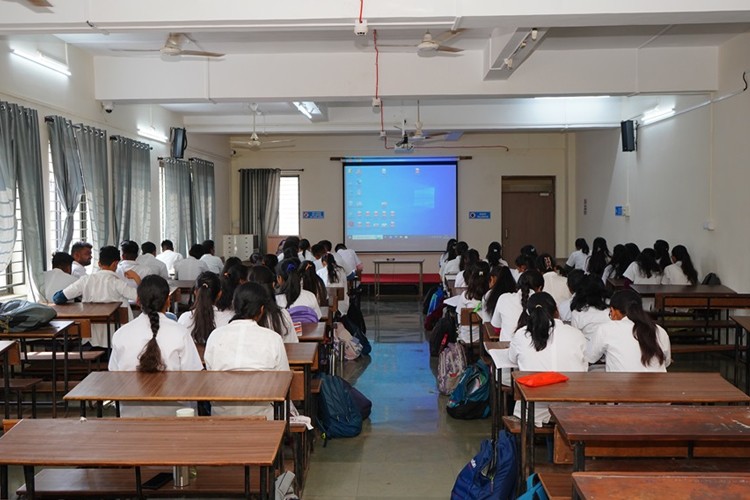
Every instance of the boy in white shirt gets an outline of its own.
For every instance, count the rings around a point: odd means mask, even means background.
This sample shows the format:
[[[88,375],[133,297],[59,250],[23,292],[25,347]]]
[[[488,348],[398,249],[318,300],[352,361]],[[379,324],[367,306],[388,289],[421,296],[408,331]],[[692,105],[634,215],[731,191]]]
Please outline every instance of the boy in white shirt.
[[[174,246],[172,240],[163,240],[161,243],[161,253],[155,258],[157,259],[165,264],[169,273],[173,275],[174,273],[174,263],[184,258],[181,254],[174,251]]]
[[[135,242],[130,240],[126,240],[120,243],[121,258],[116,270],[117,274],[128,283],[128,285],[134,288],[139,284],[133,280],[128,279],[125,275],[125,272],[129,270],[133,270],[142,278],[152,273],[150,268],[138,264],[136,261],[139,251],[139,245]]]
[[[203,246],[199,244],[194,244],[189,251],[189,256],[185,259],[177,261],[174,265],[175,279],[193,281],[203,272],[209,271],[207,264],[204,261],[200,260],[203,254]]]
[[[147,241],[142,244],[141,247],[142,254],[136,258],[135,262],[139,265],[149,269],[149,274],[153,274],[158,275],[167,280],[169,279],[169,272],[166,264],[156,258],[156,246],[153,242]]]
[[[41,295],[40,302],[50,302],[55,292],[63,289],[79,279],[71,274],[71,268],[74,261],[70,254],[63,252],[56,252],[52,258],[52,263],[53,269],[44,272],[41,286],[39,288]]]
[[[73,258],[73,261],[71,269],[71,274],[77,278],[84,277],[87,273],[86,267],[90,265],[92,260],[92,245],[89,243],[84,241],[80,241],[73,244],[71,248],[71,254]]]
[[[213,240],[205,240],[202,244],[204,254],[199,259],[207,264],[208,270],[216,274],[221,275],[224,264],[220,257],[215,256],[215,244]]]

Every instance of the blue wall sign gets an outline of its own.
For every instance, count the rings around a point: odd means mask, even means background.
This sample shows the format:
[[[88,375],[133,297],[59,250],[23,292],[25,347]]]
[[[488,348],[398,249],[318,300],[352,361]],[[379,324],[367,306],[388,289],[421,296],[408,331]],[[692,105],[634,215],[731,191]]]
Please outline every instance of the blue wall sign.
[[[472,219],[490,219],[491,217],[491,212],[489,211],[470,211],[469,214],[469,218]]]
[[[623,206],[615,206],[615,216],[622,216],[624,215],[623,210]]]
[[[302,218],[305,219],[324,219],[324,211],[303,211],[302,214]]]

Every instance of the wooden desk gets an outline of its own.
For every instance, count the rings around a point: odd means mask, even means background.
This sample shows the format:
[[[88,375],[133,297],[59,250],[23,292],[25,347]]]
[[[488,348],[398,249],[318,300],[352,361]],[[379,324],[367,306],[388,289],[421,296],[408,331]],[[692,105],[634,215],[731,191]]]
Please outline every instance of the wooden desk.
[[[614,291],[626,288],[627,279],[623,278],[615,278],[609,277],[611,278],[607,278],[607,285]]]
[[[381,279],[380,266],[385,264],[402,265],[418,265],[419,269],[419,286],[418,293],[421,300],[423,293],[423,269],[424,259],[412,259],[408,260],[394,259],[389,260],[387,259],[379,259],[373,261],[374,271],[375,293],[375,299],[378,300],[380,293],[380,287]]]
[[[733,315],[729,318],[736,324],[735,335],[736,350],[735,351],[735,371],[739,365],[739,352],[745,332],[750,332],[750,316],[739,316]],[[750,395],[750,354],[747,349],[750,348],[750,336],[748,336],[745,348],[745,392]]]
[[[302,323],[302,335],[297,338],[301,342],[317,342],[319,343],[324,341],[327,327],[326,323],[317,323]]]
[[[682,499],[686,498],[747,499],[750,488],[750,474],[734,473],[677,473],[655,472],[622,473],[618,472],[602,473],[579,472],[573,474],[574,488],[581,498],[588,500],[606,499],[611,500],[659,500],[667,498]]]
[[[0,342],[0,358],[2,358],[3,379],[4,397],[4,418],[9,420],[10,416],[9,410],[10,408],[10,387],[9,389],[10,381],[10,367],[8,359],[8,351],[16,346],[16,341],[8,341],[4,340]]]
[[[750,397],[728,382],[718,373],[708,373],[704,372],[686,373],[673,372],[663,373],[591,372],[565,372],[569,378],[567,382],[540,387],[527,387],[515,382],[516,378],[533,373],[517,371],[512,373],[517,399],[521,400],[522,417],[521,454],[521,472],[523,479],[534,471],[533,445],[534,431],[534,402],[565,403],[683,403],[688,404],[711,403],[725,404],[730,403],[750,403]]]
[[[40,339],[52,340],[52,350],[51,361],[52,373],[51,377],[52,385],[52,417],[56,419],[57,413],[57,344],[56,340],[62,338],[63,342],[63,387],[66,392],[68,388],[68,349],[69,329],[75,323],[72,321],[67,321],[53,320],[46,326],[35,330],[23,332],[18,332],[0,333],[0,340],[17,340],[21,341],[22,349],[22,357],[25,353],[25,340]]]
[[[675,294],[705,295],[722,296],[730,296],[737,293],[730,288],[723,285],[657,285],[631,284],[630,288],[643,297],[655,297],[656,295]]]
[[[168,371],[156,373],[128,372],[102,372],[91,373],[63,398],[67,401],[81,401],[81,416],[85,416],[87,401],[97,401],[99,405],[98,413],[101,417],[101,403],[106,400],[121,401],[169,402],[180,401],[221,401],[244,402],[274,402],[276,420],[285,420],[284,403],[288,399],[292,376],[292,372],[282,371]]]
[[[304,415],[311,416],[312,402],[311,386],[312,382],[311,377],[311,372],[318,369],[318,345],[314,343],[306,342],[304,343],[288,343],[284,344],[289,364],[292,369],[296,367],[302,367],[304,375],[304,392],[305,396],[304,407]]]
[[[229,418],[159,418],[155,419],[100,419],[83,421],[68,419],[53,420],[45,419],[22,420],[0,439],[0,463],[7,472],[7,465],[21,465],[24,469],[28,498],[34,499],[34,466],[111,467],[135,467],[135,484],[138,497],[142,496],[140,466],[189,466],[193,465],[230,466],[243,466],[245,470],[245,497],[250,498],[249,466],[260,466],[261,498],[268,499],[273,491],[272,469],[285,431],[285,422]],[[86,444],[84,451],[74,443]],[[7,492],[7,483],[2,485],[3,493]]]
[[[562,406],[552,405],[550,410],[562,435],[570,442],[574,449],[574,471],[585,471],[585,445],[592,442],[637,440],[656,446],[664,443],[689,441],[692,449],[692,443],[734,443],[741,442],[750,443],[750,410],[747,406],[737,407],[719,406],[715,407],[699,406]]]
[[[115,331],[120,325],[119,310],[122,305],[122,302],[107,302],[103,303],[79,302],[75,302],[61,305],[49,304],[57,312],[57,319],[66,320],[79,320],[86,319],[96,323],[106,323],[107,327],[107,351],[111,352],[111,337],[114,332],[111,327],[114,326]]]

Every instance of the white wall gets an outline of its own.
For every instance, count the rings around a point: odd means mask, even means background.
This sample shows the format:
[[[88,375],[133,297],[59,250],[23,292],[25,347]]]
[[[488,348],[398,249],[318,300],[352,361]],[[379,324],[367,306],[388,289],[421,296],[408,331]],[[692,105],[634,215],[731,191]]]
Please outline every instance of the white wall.
[[[576,138],[577,187],[576,197],[578,234],[590,240],[599,235],[607,238],[610,248],[616,243],[633,241],[642,247],[652,245],[656,238],[663,238],[671,244],[686,244],[701,275],[715,271],[725,284],[739,291],[750,291],[750,269],[743,254],[750,244],[750,235],[747,215],[750,211],[750,197],[746,194],[750,179],[747,163],[750,146],[748,142],[750,93],[743,94],[638,129],[638,152],[622,152],[618,130],[577,133]],[[742,34],[720,48],[720,90],[717,97],[729,94],[743,87],[741,76],[750,61],[750,36]],[[629,203],[631,208],[631,217],[614,217],[614,206]],[[716,230],[704,230],[704,224],[710,220],[714,222]],[[588,206],[588,215],[581,215],[584,198]]]
[[[450,148],[450,143],[437,143],[448,148],[417,150],[412,156],[472,156],[471,160],[460,160],[458,173],[458,238],[464,240],[484,254],[489,243],[501,238],[501,181],[503,176],[532,175],[556,176],[557,255],[565,255],[569,245],[568,148],[565,134],[553,133],[535,134],[483,134],[464,136],[459,143],[462,148]],[[389,156],[394,153],[385,150],[376,135],[341,135],[325,137],[295,137],[296,146],[287,151],[273,150],[256,152],[244,151],[232,160],[232,186],[239,186],[239,168],[256,168],[305,169],[300,175],[300,210],[325,210],[325,220],[301,220],[300,235],[311,240],[329,239],[335,244],[343,239],[343,184],[341,163],[329,159],[333,156]],[[232,189],[231,220],[239,225],[239,188]],[[468,220],[468,211],[491,211],[491,220]],[[433,272],[437,267],[437,254],[425,254],[425,272]],[[501,145],[508,145],[510,152],[500,148],[467,147]],[[376,255],[366,255],[366,263]]]

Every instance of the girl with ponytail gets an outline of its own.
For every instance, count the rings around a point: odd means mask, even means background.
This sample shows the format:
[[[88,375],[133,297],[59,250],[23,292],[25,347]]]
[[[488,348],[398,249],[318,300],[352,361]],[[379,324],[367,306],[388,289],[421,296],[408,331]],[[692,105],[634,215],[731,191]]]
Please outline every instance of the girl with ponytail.
[[[450,298],[445,301],[446,304],[455,306],[459,317],[459,330],[458,339],[468,344],[472,340],[476,343],[480,338],[480,329],[481,325],[477,324],[470,328],[470,325],[460,323],[461,317],[461,310],[467,308],[473,309],[480,305],[489,288],[490,269],[488,263],[481,261],[466,270],[468,282],[466,290],[459,295]]]
[[[328,302],[328,296],[325,284],[321,277],[317,273],[316,264],[312,261],[302,261],[299,270],[302,288],[314,294],[317,298],[319,304],[326,305]]]
[[[222,311],[218,309],[217,304],[221,299],[223,295],[220,279],[215,273],[207,271],[200,274],[196,280],[193,289],[194,300],[191,309],[179,317],[178,322],[190,331],[193,339],[198,344],[205,344],[210,334],[215,328],[226,325],[234,314],[231,309]]]
[[[588,367],[585,357],[586,340],[580,330],[565,324],[559,319],[555,302],[551,295],[545,292],[534,293],[529,299],[524,309],[527,319],[526,325],[515,333],[510,343],[509,354],[510,361],[517,364],[521,371],[541,371],[586,372]],[[550,421],[550,415],[546,404],[536,403],[535,425],[539,426]],[[516,404],[515,415],[520,418],[520,404]]]
[[[542,275],[538,271],[532,270],[522,273],[518,280],[518,290],[500,295],[496,302],[494,309],[491,312],[491,323],[495,330],[499,332],[501,341],[510,341],[517,328],[519,320],[530,295],[543,289],[544,283]],[[490,308],[486,310],[490,314]]]
[[[662,284],[687,285],[696,285],[698,281],[698,275],[690,256],[685,246],[681,245],[677,245],[672,248],[671,257],[672,264],[665,267],[662,279]]]
[[[518,282],[518,289],[520,310],[515,324],[512,329],[513,332],[526,326],[527,316],[527,304],[531,295],[537,292],[541,292],[544,288],[544,279],[541,273],[535,270],[530,270],[522,274]]]
[[[339,266],[336,262],[333,254],[327,253],[322,258],[323,268],[317,271],[318,276],[323,280],[324,284],[327,288],[345,288],[343,300],[338,300],[338,310],[343,315],[348,312],[349,305],[348,296],[346,292],[347,286],[346,272],[343,267]]]
[[[165,316],[169,306],[169,286],[164,278],[157,275],[150,275],[143,278],[137,290],[138,302],[143,313],[116,331],[111,340],[112,349],[108,367],[109,371],[136,371],[149,372],[191,370],[202,370],[202,364],[197,350],[188,330]],[[175,415],[175,410],[187,406],[183,404],[145,404],[132,406],[122,403],[121,408],[121,417]]]
[[[277,293],[275,297],[277,303],[279,307],[287,309],[294,307],[308,307],[313,310],[319,319],[323,316],[316,296],[312,293],[303,289],[301,285],[300,266],[301,264],[297,258],[289,258],[281,261],[278,266],[277,283]]]
[[[499,298],[505,293],[514,293],[517,291],[516,282],[507,266],[495,266],[490,268],[489,279],[489,290],[483,299],[483,317],[487,322],[491,319],[496,307]],[[498,334],[501,328],[495,327],[495,333]]]
[[[293,323],[291,316],[287,309],[280,308],[277,304],[274,297],[275,295],[274,287],[275,277],[274,272],[264,266],[261,265],[250,268],[247,281],[257,283],[263,286],[269,299],[264,305],[265,309],[264,317],[260,325],[270,329],[280,334],[285,343],[298,343],[299,341]],[[314,264],[308,261],[302,264],[308,263],[314,270]]]
[[[568,270],[577,269],[586,270],[589,258],[589,246],[584,238],[579,238],[575,240],[575,251],[571,253],[566,263]]]
[[[603,354],[606,359],[606,371],[631,372],[665,372],[667,367],[671,363],[670,340],[664,329],[657,325],[643,309],[641,297],[633,290],[626,289],[615,292],[610,301],[609,315],[612,321],[600,325],[588,344],[586,351],[586,359],[592,363],[600,359]]]

